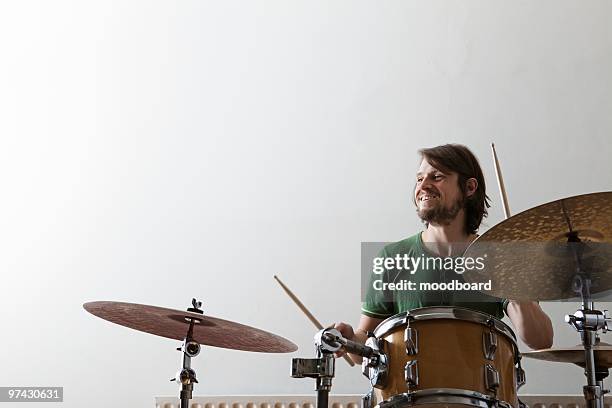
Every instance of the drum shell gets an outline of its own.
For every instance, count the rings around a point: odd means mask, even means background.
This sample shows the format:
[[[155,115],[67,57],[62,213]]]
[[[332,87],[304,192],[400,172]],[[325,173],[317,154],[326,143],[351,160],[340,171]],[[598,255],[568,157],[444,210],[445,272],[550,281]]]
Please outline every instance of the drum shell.
[[[422,308],[409,313],[413,317],[398,316],[394,319],[402,319],[403,324],[391,324],[392,328],[383,332],[379,330],[389,319],[381,324],[375,333],[384,354],[388,356],[388,368],[385,381],[378,389],[376,401],[386,400],[398,394],[434,389],[438,390],[449,389],[473,391],[518,407],[516,376],[516,363],[518,359],[518,349],[511,330],[500,321],[489,316],[476,312],[459,310],[459,308]],[[407,363],[416,360],[417,385],[408,387],[405,380],[405,368]],[[405,334],[407,327],[416,331],[416,354],[409,355],[406,350]],[[498,372],[499,384],[495,392],[487,388],[486,369],[487,364]],[[490,332],[495,336],[497,345],[493,358],[489,359],[485,354],[485,338]],[[499,327],[505,328],[500,332]]]

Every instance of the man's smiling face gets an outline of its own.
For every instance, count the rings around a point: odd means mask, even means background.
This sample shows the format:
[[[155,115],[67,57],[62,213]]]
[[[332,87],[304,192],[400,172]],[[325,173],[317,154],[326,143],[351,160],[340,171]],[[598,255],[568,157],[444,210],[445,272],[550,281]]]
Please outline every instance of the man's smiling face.
[[[458,173],[448,173],[434,167],[425,159],[423,159],[416,174],[416,182],[414,194],[414,198],[416,203],[418,216],[424,221],[436,224],[447,224],[453,220],[464,207],[464,196],[458,184]]]

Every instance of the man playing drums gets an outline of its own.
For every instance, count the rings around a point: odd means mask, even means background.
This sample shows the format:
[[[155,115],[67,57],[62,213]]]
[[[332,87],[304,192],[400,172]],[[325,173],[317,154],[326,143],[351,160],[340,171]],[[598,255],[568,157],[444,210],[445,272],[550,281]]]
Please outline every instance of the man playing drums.
[[[477,236],[477,231],[489,205],[483,173],[476,158],[469,149],[461,145],[445,145],[421,150],[421,162],[417,172],[414,199],[417,213],[426,226],[425,230],[409,238],[386,246],[381,255],[386,258],[399,256],[420,257],[454,257],[462,255],[464,250]],[[452,291],[394,291],[392,301],[379,291],[374,291],[370,288],[362,305],[362,314],[356,331],[347,323],[338,323],[334,326],[348,339],[364,343],[367,338],[367,332],[371,332],[387,317],[421,307],[436,306],[458,306],[480,311],[501,319],[505,312],[512,322],[517,334],[527,346],[533,349],[542,349],[550,347],[553,341],[553,328],[549,318],[536,302],[484,298],[488,296],[481,293],[482,299],[472,295],[466,298]],[[416,270],[409,275],[417,280],[432,276],[432,271]],[[436,278],[449,279],[440,271],[435,271]],[[351,356],[357,362],[361,362],[361,357]],[[451,271],[450,275],[460,276]]]

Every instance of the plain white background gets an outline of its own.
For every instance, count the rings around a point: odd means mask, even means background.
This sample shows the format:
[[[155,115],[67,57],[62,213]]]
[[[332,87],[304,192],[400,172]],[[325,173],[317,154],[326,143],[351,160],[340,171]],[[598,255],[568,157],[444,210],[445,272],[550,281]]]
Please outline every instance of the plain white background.
[[[456,141],[470,146],[481,160],[494,205],[482,231],[503,219],[488,144],[496,141],[513,213],[564,196],[611,189],[612,73],[612,5],[605,1],[427,1],[257,1],[109,1],[1,2],[0,7],[0,237],[1,300],[0,386],[63,385],[66,407],[153,406],[153,396],[177,394],[177,386],[168,381],[179,367],[178,342],[126,329],[88,315],[80,305],[91,300],[118,300],[184,309],[194,295],[203,300],[206,313],[272,331],[295,341],[301,349],[292,355],[269,355],[207,348],[193,362],[200,378],[195,394],[312,393],[313,381],[289,378],[290,358],[312,356],[313,328],[271,279],[277,273],[323,322],[357,322],[359,314],[359,254],[361,241],[397,241],[420,229],[410,200],[418,148]],[[584,378],[578,367],[527,361],[527,393],[580,393]],[[562,320],[577,304],[543,304],[555,322],[555,346],[572,346],[579,338]],[[368,380],[339,361],[334,393],[364,393]]]

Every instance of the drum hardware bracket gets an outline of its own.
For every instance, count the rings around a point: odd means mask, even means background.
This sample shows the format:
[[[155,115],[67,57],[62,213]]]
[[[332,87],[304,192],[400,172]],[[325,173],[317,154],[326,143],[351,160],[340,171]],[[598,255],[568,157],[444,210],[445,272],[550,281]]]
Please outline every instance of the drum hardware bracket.
[[[336,352],[341,349],[353,354],[356,354],[362,357],[370,359],[377,356],[378,352],[371,347],[344,338],[338,330],[334,328],[328,328],[320,331],[315,335],[315,344],[320,347],[329,352]]]
[[[296,378],[333,378],[335,374],[335,359],[331,353],[325,353],[323,357],[311,359],[297,358],[292,358],[292,364],[291,377]],[[329,386],[331,386],[330,382]]]
[[[607,314],[607,309],[603,312],[596,310],[591,310],[579,309],[572,315],[565,315],[565,322],[574,327],[577,331],[582,332],[586,330],[598,332],[600,330],[605,333],[610,330],[608,324],[612,319]]]
[[[387,356],[383,354],[379,351],[380,347],[375,342],[373,337],[369,338],[365,345],[344,338],[338,330],[334,328],[329,328],[319,331],[315,336],[315,343],[322,352],[330,353],[334,353],[342,349],[350,353],[359,355],[363,358],[362,367],[363,374],[369,377],[372,385],[381,385],[386,378],[387,364]],[[372,373],[371,377],[365,373]]]
[[[500,384],[499,374],[497,370],[490,364],[485,364],[485,387],[495,395]]]
[[[314,378],[316,383],[317,399],[317,408],[328,408],[329,395],[332,385],[332,380],[335,375],[335,360],[334,353],[343,347],[339,340],[349,341],[342,337],[337,329],[327,328],[316,333],[314,340],[316,351],[316,358],[312,359],[292,358],[291,377],[296,378]]]
[[[335,374],[335,360],[333,353],[317,351],[318,358],[312,359],[293,358],[291,374],[292,378],[314,378],[316,383],[317,399],[317,408],[328,408],[329,393],[332,386],[332,380]]]
[[[374,352],[371,357],[364,357],[362,363],[362,374],[367,377],[368,377],[372,386],[379,388],[385,385],[387,377],[388,365],[388,356],[380,352],[381,344],[384,340],[378,339],[372,335],[366,341],[366,346],[372,348]]]
[[[417,360],[412,360],[407,362],[404,369],[405,379],[406,384],[408,388],[418,386],[419,380],[418,369],[418,365]]]

